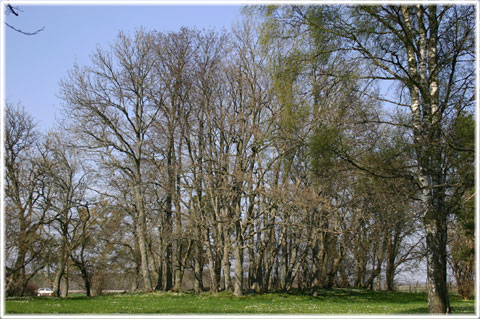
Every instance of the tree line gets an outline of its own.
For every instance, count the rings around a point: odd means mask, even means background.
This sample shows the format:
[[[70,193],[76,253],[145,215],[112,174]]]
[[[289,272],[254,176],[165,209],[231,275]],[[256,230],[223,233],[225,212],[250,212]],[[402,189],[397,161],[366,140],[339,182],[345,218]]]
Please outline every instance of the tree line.
[[[19,107],[7,105],[5,121],[5,193],[7,295],[22,295],[28,283],[39,271],[51,271],[55,293],[62,296],[61,283],[73,270],[82,277],[88,297],[104,273],[122,273],[131,278],[132,289],[181,291],[186,271],[193,273],[194,292],[228,290],[241,297],[249,288],[258,292],[302,290],[315,295],[319,289],[337,287],[373,288],[382,279],[388,290],[393,290],[398,272],[427,264],[430,312],[449,312],[446,286],[448,261],[460,292],[465,298],[472,297],[474,271],[474,116],[474,8],[469,6],[270,6],[245,8],[243,21],[229,32],[187,29],[165,33],[141,29],[130,35],[120,32],[112,45],[94,50],[89,65],[76,65],[60,83],[63,116],[58,128],[44,135],[36,131],[33,118]]]

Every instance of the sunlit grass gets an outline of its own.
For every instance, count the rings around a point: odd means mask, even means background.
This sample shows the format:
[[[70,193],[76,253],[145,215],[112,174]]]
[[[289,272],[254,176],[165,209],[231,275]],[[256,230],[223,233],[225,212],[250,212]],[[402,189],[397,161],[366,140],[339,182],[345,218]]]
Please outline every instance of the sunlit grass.
[[[184,314],[203,313],[288,313],[347,314],[416,314],[427,313],[427,298],[425,293],[383,292],[355,289],[335,289],[331,290],[322,290],[317,297],[308,295],[275,293],[269,294],[249,295],[242,297],[235,297],[230,293],[224,292],[216,294],[204,293],[198,295],[191,293],[168,293],[164,292],[108,295],[90,298],[80,295],[71,296],[64,299],[59,298],[37,297],[7,298],[6,303],[6,310],[7,314],[20,313],[28,314],[35,313],[48,313],[52,314],[69,313],[95,313],[99,314],[114,313],[180,313]],[[454,314],[474,313],[474,301],[464,301],[454,294],[450,299]]]

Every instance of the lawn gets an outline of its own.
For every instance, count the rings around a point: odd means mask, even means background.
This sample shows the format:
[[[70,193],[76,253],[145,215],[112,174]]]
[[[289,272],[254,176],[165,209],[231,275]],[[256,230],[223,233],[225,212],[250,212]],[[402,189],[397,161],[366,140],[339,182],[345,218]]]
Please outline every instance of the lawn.
[[[224,292],[216,294],[204,293],[196,295],[191,293],[147,293],[106,295],[97,297],[73,296],[64,299],[44,297],[34,297],[6,298],[6,314],[21,313],[25,314],[38,313],[60,314],[75,313],[91,313],[102,314],[125,313],[189,314],[198,313],[245,313],[258,314],[262,313],[349,314],[414,314],[427,313],[427,298],[425,293],[383,292],[355,289],[334,289],[321,291],[317,297],[307,295],[274,293],[270,294],[250,295],[238,298],[229,293]],[[475,301],[462,301],[457,295],[451,295],[451,302],[453,314],[473,314]]]

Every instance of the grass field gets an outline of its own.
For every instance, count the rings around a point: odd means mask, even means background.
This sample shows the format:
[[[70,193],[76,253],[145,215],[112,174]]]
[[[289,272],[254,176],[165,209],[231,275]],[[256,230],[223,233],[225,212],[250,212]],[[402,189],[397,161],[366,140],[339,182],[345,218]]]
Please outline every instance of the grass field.
[[[229,293],[224,292],[214,295],[207,293],[197,295],[188,293],[169,293],[125,294],[107,295],[89,298],[79,295],[69,297],[65,299],[44,297],[34,297],[6,298],[6,314],[21,313],[25,314],[38,313],[62,314],[73,313],[94,313],[99,314],[128,313],[186,314],[201,313],[249,313],[253,314],[266,313],[365,314],[416,314],[427,313],[427,298],[425,293],[385,292],[351,289],[322,290],[317,298],[307,295],[274,293],[270,294],[250,295],[238,298]],[[451,299],[453,314],[474,314],[474,301],[464,301],[453,295]]]

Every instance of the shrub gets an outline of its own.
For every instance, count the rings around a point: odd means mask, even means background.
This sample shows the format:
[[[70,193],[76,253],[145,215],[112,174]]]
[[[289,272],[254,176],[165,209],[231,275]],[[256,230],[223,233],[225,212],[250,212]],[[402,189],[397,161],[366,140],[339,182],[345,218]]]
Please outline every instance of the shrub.
[[[36,283],[30,282],[26,285],[26,287],[24,293],[24,295],[29,296],[36,296],[37,292],[37,291],[39,288],[39,287]]]

